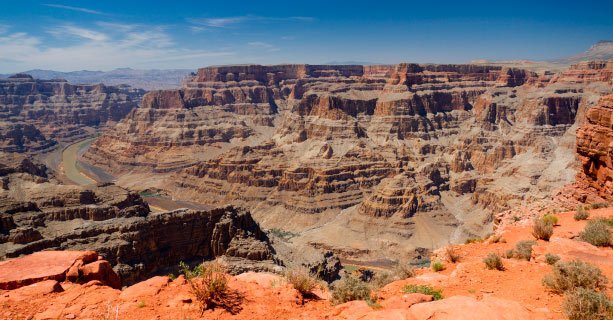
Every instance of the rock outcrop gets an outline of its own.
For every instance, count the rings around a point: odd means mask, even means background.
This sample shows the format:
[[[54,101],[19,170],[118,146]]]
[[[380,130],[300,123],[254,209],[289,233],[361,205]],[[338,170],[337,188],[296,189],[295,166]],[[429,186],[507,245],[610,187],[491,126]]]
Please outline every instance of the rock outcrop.
[[[576,65],[562,74],[540,73],[500,66],[407,64],[372,66],[328,66],[324,65],[232,66],[202,68],[178,90],[153,91],[146,95],[141,106],[100,137],[84,155],[85,161],[110,172],[132,187],[130,180],[152,173],[160,174],[160,179],[148,178],[146,188],[161,188],[178,198],[214,205],[233,204],[250,208],[256,220],[266,228],[283,228],[305,233],[302,241],[345,254],[363,253],[367,257],[384,248],[394,255],[407,245],[424,248],[455,242],[490,232],[494,221],[493,214],[520,204],[549,198],[553,191],[573,181],[578,165],[574,157],[576,127],[599,97],[612,92],[610,73],[613,60]],[[335,240],[338,230],[346,230],[349,239],[360,238],[360,250]],[[370,232],[387,235],[373,238],[366,235]]]
[[[598,105],[590,109],[586,114],[587,122],[577,130],[577,150],[581,163],[581,170],[577,177],[578,183],[585,185],[590,189],[595,190],[599,196],[609,202],[613,201],[613,95],[608,95],[600,99]]]
[[[102,126],[108,122],[115,122],[120,120],[131,110],[136,107],[144,91],[132,89],[125,86],[112,87],[101,84],[95,85],[73,85],[63,80],[39,80],[25,74],[19,74],[0,80],[0,151],[15,152],[35,152],[47,149],[52,146],[59,140],[68,140],[88,134],[84,128]]]

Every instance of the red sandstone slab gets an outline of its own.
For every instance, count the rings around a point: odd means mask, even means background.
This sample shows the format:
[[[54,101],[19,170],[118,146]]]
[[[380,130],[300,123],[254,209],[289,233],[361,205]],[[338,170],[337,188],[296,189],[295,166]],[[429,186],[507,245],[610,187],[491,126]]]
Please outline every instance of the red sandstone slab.
[[[82,260],[86,263],[97,260],[97,254],[93,251],[41,251],[30,255],[5,261],[0,265],[0,289],[9,290],[46,280],[50,280],[63,281],[67,271],[77,260]]]

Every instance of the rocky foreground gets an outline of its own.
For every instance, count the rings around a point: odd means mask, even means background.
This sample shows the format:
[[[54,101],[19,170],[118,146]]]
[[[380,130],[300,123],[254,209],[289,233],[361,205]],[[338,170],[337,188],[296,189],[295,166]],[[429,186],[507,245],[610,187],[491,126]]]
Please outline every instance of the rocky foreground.
[[[436,273],[428,269],[418,269],[414,277],[389,283],[375,292],[376,304],[360,301],[354,301],[332,306],[327,288],[316,290],[314,297],[303,300],[298,292],[280,276],[268,273],[244,273],[230,278],[229,287],[241,293],[240,312],[233,315],[221,309],[207,310],[201,316],[196,297],[192,294],[184,276],[173,279],[163,275],[118,290],[117,276],[108,266],[108,262],[94,252],[54,251],[41,252],[0,263],[0,301],[3,319],[193,319],[205,318],[226,319],[475,319],[566,319],[561,310],[562,295],[544,288],[541,279],[553,269],[546,261],[549,254],[558,256],[563,261],[578,259],[599,267],[607,278],[613,278],[613,249],[609,247],[597,247],[579,240],[578,235],[588,222],[599,217],[613,218],[613,208],[589,210],[589,221],[574,221],[572,212],[556,214],[559,220],[549,241],[537,240],[527,260],[503,257],[504,270],[487,270],[482,259],[490,252],[502,254],[523,240],[533,240],[531,220],[521,220],[501,230],[487,241],[454,246],[454,251],[459,257],[457,262],[445,261],[445,269]],[[400,290],[407,284],[429,285],[442,290],[443,300],[431,301],[433,296],[416,293],[404,295]],[[431,259],[444,259],[444,250],[439,250]],[[613,293],[613,287],[610,283],[605,289],[610,297]]]

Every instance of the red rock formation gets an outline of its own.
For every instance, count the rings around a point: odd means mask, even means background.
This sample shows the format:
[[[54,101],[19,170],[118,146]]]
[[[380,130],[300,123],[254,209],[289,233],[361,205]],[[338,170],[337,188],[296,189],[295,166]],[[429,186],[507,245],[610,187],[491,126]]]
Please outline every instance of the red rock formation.
[[[599,196],[609,201],[613,201],[613,95],[608,95],[599,100],[598,105],[589,109],[586,116],[588,122],[577,130],[577,150],[582,166],[582,170],[577,177],[579,183],[584,184],[596,190]]]

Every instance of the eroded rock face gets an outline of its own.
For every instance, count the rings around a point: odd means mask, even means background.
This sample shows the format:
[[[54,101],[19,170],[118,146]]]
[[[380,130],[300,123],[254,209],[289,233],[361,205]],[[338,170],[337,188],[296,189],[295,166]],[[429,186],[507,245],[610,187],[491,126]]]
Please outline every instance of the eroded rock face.
[[[613,95],[608,95],[600,99],[598,105],[590,109],[586,114],[587,122],[577,130],[577,150],[581,163],[581,170],[577,177],[578,183],[583,184],[596,191],[598,195],[607,201],[613,201]]]
[[[181,89],[151,92],[144,98],[142,107],[134,110],[112,130],[105,133],[84,156],[87,161],[128,180],[131,174],[152,172],[165,173],[163,181],[149,183],[178,197],[215,205],[231,203],[252,208],[254,216],[267,228],[288,228],[299,231],[307,230],[317,219],[329,219],[344,210],[343,218],[334,220],[303,241],[342,252],[348,246],[333,239],[335,231],[350,225],[347,237],[363,236],[371,229],[390,234],[391,238],[365,239],[369,247],[357,251],[370,253],[382,247],[396,250],[387,241],[398,244],[401,238],[412,239],[415,246],[429,247],[489,232],[493,223],[492,214],[518,204],[548,197],[552,191],[574,180],[576,166],[574,152],[576,124],[601,96],[612,92],[610,71],[613,60],[578,65],[559,75],[495,66],[461,65],[312,66],[306,65],[202,67]],[[440,238],[433,240],[424,235],[425,226],[437,228]]]
[[[97,85],[72,85],[64,80],[38,80],[24,74],[18,74],[6,79],[0,79],[0,150],[11,152],[33,152],[47,149],[55,144],[57,140],[74,138],[85,134],[84,127],[98,127],[110,121],[119,121],[132,109],[136,107],[144,91],[123,86],[115,87],[108,87],[101,84]]]

